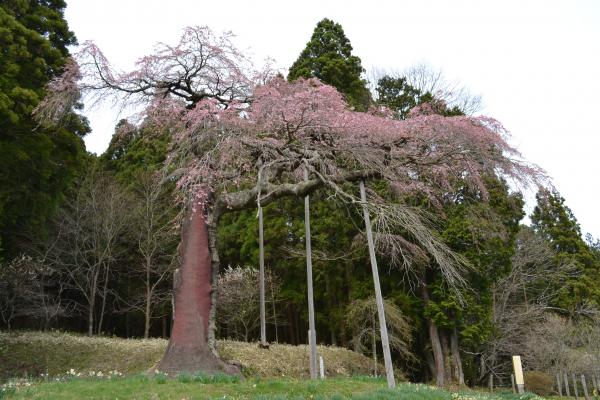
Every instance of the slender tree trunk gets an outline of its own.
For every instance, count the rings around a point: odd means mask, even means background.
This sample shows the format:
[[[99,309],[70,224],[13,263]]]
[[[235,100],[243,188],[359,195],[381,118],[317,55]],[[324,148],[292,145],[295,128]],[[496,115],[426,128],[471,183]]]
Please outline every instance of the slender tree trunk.
[[[88,335],[89,337],[93,336],[94,320],[93,316],[94,302],[91,302],[88,306]]]
[[[431,344],[435,367],[436,385],[442,387],[445,383],[444,378],[445,366],[441,342],[440,340],[438,328],[433,320],[426,318],[428,326],[429,336]],[[425,306],[429,301],[429,294],[425,283],[422,283],[421,290]]]
[[[462,360],[460,355],[460,351],[458,339],[458,334],[457,329],[455,326],[452,332],[450,341],[451,351],[455,369],[454,370],[454,379],[461,385],[465,385],[464,374],[462,364]]]
[[[151,298],[152,296],[150,286],[149,288],[147,284],[146,291],[145,313],[145,320],[144,337],[146,340],[149,336],[150,325],[151,309]]]
[[[209,230],[209,222],[214,222],[211,215],[205,216],[202,204],[198,204],[195,210],[190,212],[190,216],[185,219],[182,231],[182,263],[179,273],[179,283],[176,288],[175,295],[175,316],[170,339],[166,351],[157,367],[160,371],[172,374],[183,372],[193,373],[200,371],[211,373],[219,371],[230,373],[239,373],[238,369],[223,362],[215,355],[209,343],[211,334],[214,340],[214,318],[211,324],[211,317],[214,317],[213,280],[215,274],[213,269],[218,268],[218,256],[211,255],[211,251],[216,245],[216,239],[209,237],[215,233],[214,226]]]
[[[96,296],[97,288],[98,277],[100,271],[98,267],[97,267],[92,279],[92,284],[90,288],[89,300],[88,305],[88,335],[89,337],[93,336],[94,322],[94,312]]]
[[[108,283],[110,267],[106,266],[105,269],[104,286],[102,292],[102,301],[101,310],[99,318],[98,329],[96,333],[101,334],[105,311],[106,302],[108,287]]]
[[[273,283],[273,279],[272,274],[269,281],[270,285],[271,293],[272,306],[273,316],[275,335],[275,343],[279,343],[278,330],[278,326],[275,300],[274,293]]]

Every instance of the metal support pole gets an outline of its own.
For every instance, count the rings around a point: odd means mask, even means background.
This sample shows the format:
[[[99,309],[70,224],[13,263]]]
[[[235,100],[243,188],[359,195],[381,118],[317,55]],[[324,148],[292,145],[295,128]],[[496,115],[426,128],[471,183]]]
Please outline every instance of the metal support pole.
[[[574,391],[576,399],[578,399],[579,394],[578,392],[577,381],[575,373],[572,374],[572,375]]]
[[[367,236],[369,252],[375,289],[376,298],[381,337],[388,388],[395,388],[395,381],[390,349],[382,295],[379,278],[377,262],[375,252],[369,212],[367,205],[366,198],[365,185],[362,179],[360,185],[361,200],[363,207],[363,211]]]
[[[260,332],[261,336],[260,341],[261,347],[267,347],[268,345],[266,337],[265,294],[265,277],[264,254],[264,244],[263,221],[263,210],[261,205],[259,203],[258,208],[259,230],[259,280],[260,312]]]
[[[306,251],[307,281],[307,290],[309,314],[309,329],[310,359],[310,365],[311,379],[317,379],[317,362],[316,339],[316,334],[314,310],[313,285],[312,268],[312,254],[310,228],[310,206],[309,195],[305,195],[305,229]],[[304,179],[308,181],[308,171],[305,167],[304,172]]]

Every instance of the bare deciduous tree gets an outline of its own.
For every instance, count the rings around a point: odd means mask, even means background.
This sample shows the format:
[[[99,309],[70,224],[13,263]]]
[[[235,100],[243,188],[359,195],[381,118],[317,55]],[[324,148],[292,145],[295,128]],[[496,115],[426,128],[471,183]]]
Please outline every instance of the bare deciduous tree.
[[[523,228],[517,236],[516,251],[512,259],[512,268],[509,274],[498,281],[493,287],[493,297],[492,322],[495,328],[495,335],[487,342],[485,350],[481,353],[480,380],[490,374],[501,379],[506,377],[507,371],[510,371],[510,356],[514,354],[529,354],[524,357],[524,363],[536,363],[539,368],[546,363],[541,361],[533,362],[534,354],[538,353],[533,343],[541,343],[545,341],[551,341],[552,331],[547,329],[550,323],[556,325],[555,320],[548,316],[548,312],[555,311],[550,305],[562,283],[577,272],[571,264],[561,264],[556,262],[555,255],[543,239],[538,236],[529,228]],[[557,346],[548,356],[557,356],[561,351]]]
[[[375,297],[370,297],[366,299],[355,300],[347,307],[347,324],[353,335],[353,345],[355,350],[364,354],[369,346],[374,362],[374,374],[378,373],[377,343],[380,341],[380,332],[377,314],[377,306]],[[410,348],[412,340],[412,328],[409,320],[395,304],[392,300],[384,299],[385,316],[388,332],[390,348],[398,352],[404,361],[413,361],[415,357]]]
[[[44,264],[42,259],[36,259],[26,255],[21,255],[5,265],[0,265],[0,316],[10,332],[12,320],[17,317],[26,317],[39,321],[42,329],[46,330],[55,319],[71,315],[74,306],[68,299],[64,299],[62,295],[66,286],[60,272]]]
[[[59,210],[56,222],[56,231],[48,250],[46,262],[53,268],[63,272],[66,276],[69,287],[78,292],[83,300],[83,304],[78,304],[78,311],[87,313],[88,327],[88,335],[92,336],[97,317],[96,332],[101,332],[102,322],[109,296],[113,295],[109,282],[114,264],[123,250],[117,244],[129,225],[130,215],[130,198],[112,178],[92,167],[77,185],[73,198],[68,200],[63,208]]]
[[[148,338],[152,319],[155,315],[157,309],[162,308],[171,301],[171,288],[168,284],[179,261],[177,256],[178,226],[176,219],[176,208],[172,207],[171,194],[160,175],[149,172],[141,172],[136,176],[133,188],[136,196],[132,224],[132,234],[137,245],[140,260],[130,268],[129,272],[137,278],[141,277],[143,282],[143,294],[127,300],[129,309],[136,309],[142,312],[145,318],[144,331],[144,337]]]
[[[415,89],[419,90],[422,94],[429,93],[436,99],[441,100],[450,108],[456,107],[466,114],[471,115],[475,114],[483,109],[483,104],[481,96],[473,93],[466,87],[456,81],[451,81],[446,78],[441,70],[434,69],[433,67],[425,63],[420,63],[401,71],[393,70],[391,71],[380,68],[375,68],[370,71],[369,75],[370,89],[374,93],[378,81],[383,77],[388,76],[394,78],[405,78],[407,83]]]
[[[246,341],[250,341],[250,336],[259,326],[260,319],[259,304],[259,273],[256,269],[248,267],[227,267],[217,280],[217,320],[219,324],[223,324],[226,330],[226,335],[232,337]],[[272,293],[267,293],[266,303],[274,307],[278,297],[279,285],[277,281],[267,270],[265,275],[266,287]],[[277,317],[276,310],[272,315],[266,314],[266,323],[275,322]]]

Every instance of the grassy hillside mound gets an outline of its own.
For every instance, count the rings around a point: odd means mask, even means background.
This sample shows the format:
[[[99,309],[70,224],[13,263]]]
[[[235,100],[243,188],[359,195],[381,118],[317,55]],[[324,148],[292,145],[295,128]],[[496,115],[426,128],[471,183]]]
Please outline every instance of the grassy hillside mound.
[[[157,364],[165,349],[168,341],[161,339],[130,339],[99,337],[88,337],[71,333],[59,332],[44,333],[40,332],[0,332],[0,381],[12,377],[39,376],[44,373],[52,376],[65,374],[72,369],[85,375],[92,371],[117,371],[126,375],[144,372]],[[274,344],[267,350],[259,349],[257,344],[231,341],[218,341],[218,350],[225,360],[240,362],[245,376],[305,378],[309,376],[307,346],[295,346]],[[352,351],[336,347],[318,346],[318,353],[323,356],[327,376],[340,376],[367,375],[372,373],[372,360]]]

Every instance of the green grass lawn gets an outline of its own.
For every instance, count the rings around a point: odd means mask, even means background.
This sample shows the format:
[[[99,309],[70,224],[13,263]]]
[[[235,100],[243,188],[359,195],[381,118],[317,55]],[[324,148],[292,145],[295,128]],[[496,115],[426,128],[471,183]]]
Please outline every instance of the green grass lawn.
[[[542,399],[532,394],[517,396],[508,393],[488,393],[473,391],[466,391],[454,393],[425,385],[403,383],[393,390],[387,390],[385,380],[371,377],[335,378],[316,381],[284,379],[249,379],[231,382],[229,377],[222,376],[211,380],[204,376],[183,375],[175,379],[168,379],[160,375],[151,378],[141,375],[122,378],[68,378],[64,381],[45,381],[29,382],[29,387],[23,381],[18,388],[11,387],[2,394],[0,398],[11,399],[77,400],[82,399],[111,400],[164,400],[221,399],[225,400],[242,399],[307,399],[311,400],[324,399],[341,400],[345,399],[370,400],[404,399],[409,400],[531,400]]]

